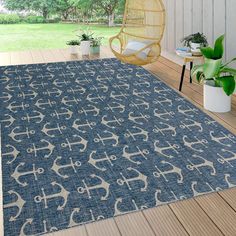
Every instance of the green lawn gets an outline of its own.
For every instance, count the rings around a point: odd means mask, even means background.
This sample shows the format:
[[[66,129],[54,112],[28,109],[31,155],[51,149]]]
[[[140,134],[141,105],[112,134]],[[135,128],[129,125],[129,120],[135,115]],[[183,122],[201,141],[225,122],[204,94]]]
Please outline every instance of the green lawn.
[[[0,52],[15,51],[21,51],[35,49],[43,49],[64,48],[66,47],[66,43],[68,40],[75,39],[79,29],[86,29],[89,27],[86,25],[60,23],[55,24],[20,24],[4,25],[0,25]],[[90,25],[89,29],[95,32],[95,36],[104,36],[103,44],[108,44],[108,38],[115,34],[119,32],[119,27],[114,27],[110,28],[106,26],[98,25]]]

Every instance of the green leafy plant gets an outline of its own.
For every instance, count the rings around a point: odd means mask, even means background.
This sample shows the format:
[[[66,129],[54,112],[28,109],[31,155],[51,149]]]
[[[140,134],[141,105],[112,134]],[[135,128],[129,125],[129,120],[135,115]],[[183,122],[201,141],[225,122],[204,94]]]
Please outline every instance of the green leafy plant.
[[[205,47],[201,48],[201,51],[204,57],[205,61],[205,63],[201,65],[197,65],[193,68],[192,72],[192,76],[196,76],[197,81],[200,83],[206,81],[213,81],[215,87],[222,87],[225,93],[229,96],[234,93],[235,87],[236,69],[229,67],[229,64],[234,61],[236,61],[236,58],[234,58],[228,62],[227,63],[223,63],[224,48],[223,41],[224,43],[224,35],[221,35],[215,42],[214,48],[209,47]]]
[[[93,35],[94,33],[88,30],[83,30],[85,31],[80,31],[80,34],[76,36],[78,36],[80,41],[92,41],[93,39]]]
[[[188,36],[183,38],[181,41],[184,45],[184,46],[189,47],[190,47],[190,44],[193,43],[198,43],[202,45],[204,47],[206,47],[208,44],[206,36],[202,33],[198,33],[200,32],[193,34],[192,34]]]
[[[70,40],[72,41],[68,41],[67,44],[67,45],[71,46],[75,46],[80,45],[80,41],[78,40]]]
[[[93,47],[97,47],[101,46],[103,37],[96,37],[92,39],[91,42],[91,46]]]

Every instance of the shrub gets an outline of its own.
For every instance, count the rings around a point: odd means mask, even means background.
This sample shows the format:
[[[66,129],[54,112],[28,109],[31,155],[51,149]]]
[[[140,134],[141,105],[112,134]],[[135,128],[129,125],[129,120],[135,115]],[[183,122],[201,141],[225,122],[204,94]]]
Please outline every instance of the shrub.
[[[62,20],[61,19],[60,17],[54,17],[56,18],[49,19],[48,18],[47,23],[58,23]]]
[[[15,14],[0,14],[0,24],[13,24],[20,23],[21,20],[19,16]]]
[[[38,23],[45,23],[46,22],[44,18],[41,16],[30,15],[25,18],[25,22],[33,24]]]

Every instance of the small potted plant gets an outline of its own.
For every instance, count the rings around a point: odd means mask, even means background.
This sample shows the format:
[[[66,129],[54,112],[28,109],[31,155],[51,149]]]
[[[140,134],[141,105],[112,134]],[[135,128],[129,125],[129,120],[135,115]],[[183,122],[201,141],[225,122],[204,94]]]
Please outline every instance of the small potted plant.
[[[202,33],[194,33],[196,34],[192,34],[182,39],[181,42],[185,45],[183,46],[189,47],[192,53],[192,55],[198,56],[202,55],[200,48],[205,47],[208,45],[207,39],[205,35]]]
[[[78,35],[80,42],[80,48],[82,55],[89,55],[90,51],[90,45],[93,38],[92,35],[93,37],[93,33],[92,33],[88,31],[84,31],[79,35]]]
[[[97,38],[93,38],[91,41],[91,46],[90,50],[91,54],[99,54],[100,52],[100,45],[101,47],[103,37],[95,37]]]
[[[235,92],[235,87],[236,69],[231,68],[229,65],[231,62],[236,61],[236,57],[227,63],[223,63],[224,45],[223,47],[224,34],[217,39],[215,43],[214,48],[208,47],[200,48],[205,60],[204,64],[195,66],[192,71],[192,75],[195,76],[198,82],[204,82],[204,108],[213,112],[229,112],[231,109],[231,95]]]
[[[80,41],[78,40],[70,40],[72,41],[68,41],[67,44],[69,47],[70,54],[77,54],[78,52],[79,47],[80,43]]]

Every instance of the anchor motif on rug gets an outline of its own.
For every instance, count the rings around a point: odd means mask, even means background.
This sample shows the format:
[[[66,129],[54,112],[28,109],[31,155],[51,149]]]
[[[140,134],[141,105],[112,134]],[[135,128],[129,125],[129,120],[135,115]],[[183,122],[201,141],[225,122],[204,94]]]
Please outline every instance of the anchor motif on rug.
[[[125,138],[130,138],[130,137],[135,141],[137,140],[136,137],[140,137],[141,136],[143,141],[148,141],[148,133],[147,131],[142,129],[142,128],[136,126],[132,126],[132,129],[139,130],[137,131],[132,132],[128,129],[127,128],[125,135],[124,134]]]
[[[99,76],[96,77],[96,80],[100,82],[103,82],[112,81],[112,77],[103,77],[99,75]]]
[[[4,83],[8,83],[10,80],[10,78],[8,77],[2,77],[4,78],[0,78],[0,82]],[[6,72],[5,70],[5,74],[8,74]]]
[[[2,157],[13,157],[11,161],[7,161],[7,164],[12,164],[16,159],[20,153],[15,147],[9,144],[8,145],[7,143],[6,148],[10,148],[12,150],[6,153],[2,153]]]
[[[84,87],[80,86],[76,85],[78,86],[75,86],[75,88],[70,87],[67,91],[69,93],[75,94],[75,95],[79,93],[80,94],[82,95],[83,94],[87,91],[86,90]]]
[[[132,93],[134,96],[141,98],[143,98],[143,99],[149,96],[150,96],[151,92],[143,90],[138,91],[137,89],[134,89]]]
[[[33,234],[27,234],[25,233],[27,226],[32,225],[33,223],[33,218],[30,218],[26,219],[26,220],[22,226],[20,231],[20,235],[18,236],[33,236]],[[51,232],[57,231],[58,230],[57,227],[48,227],[47,224],[46,220],[43,220],[43,231],[38,234],[45,234]]]
[[[195,115],[196,113],[197,115],[198,111],[196,108],[192,108],[188,106],[187,105],[185,109],[185,106],[183,109],[183,105],[179,105],[177,109],[178,109],[178,112],[186,116],[193,118]]]
[[[79,104],[80,101],[81,103],[81,99],[73,97],[72,97],[70,100],[68,96],[66,96],[62,98],[61,103],[67,106],[72,107],[75,105],[73,104]]]
[[[4,95],[0,97],[1,100],[3,100],[3,102],[7,102],[11,100],[12,96],[12,95],[6,92],[3,92],[2,95]]]
[[[9,127],[13,124],[16,119],[12,117],[12,116],[8,114],[4,114],[4,117],[8,117],[4,120],[1,120],[1,123],[8,123],[4,125],[6,126],[4,127]]]
[[[49,137],[53,138],[54,136],[55,138],[55,134],[51,134],[51,132],[54,133],[54,131],[58,131],[59,134],[62,134],[62,131],[66,130],[66,126],[61,126],[57,123],[56,127],[50,127],[52,128],[47,127],[50,126],[50,123],[48,122],[46,123],[45,123],[41,131],[46,135]]]
[[[152,102],[156,105],[167,106],[172,106],[173,104],[172,100],[165,97],[160,96],[157,101],[157,99],[156,99]]]
[[[80,85],[88,84],[92,82],[92,80],[90,79],[85,78],[83,79],[76,79],[75,82]]]
[[[214,141],[224,146],[231,147],[232,145],[224,142],[227,141],[234,144],[236,143],[235,137],[231,134],[228,134],[228,135],[222,132],[220,132],[220,134],[216,136],[214,136],[214,131],[212,131],[210,132],[210,136],[212,140],[213,141]],[[222,136],[219,136],[220,135]]]
[[[80,161],[75,161],[75,163],[71,157],[69,158],[70,162],[69,164],[58,164],[58,161],[62,159],[62,157],[58,156],[60,157],[58,157],[54,160],[53,165],[51,168],[52,170],[56,172],[56,174],[65,179],[68,178],[69,178],[69,176],[65,174],[64,175],[60,173],[60,170],[63,169],[72,168],[75,174],[76,172],[77,174],[77,170],[76,168],[80,167],[82,165]]]
[[[110,97],[114,99],[119,101],[123,101],[125,98],[126,100],[129,95],[125,93],[121,92],[117,94],[117,92],[115,95],[115,91],[113,91],[110,93]]]
[[[45,192],[44,188],[41,188],[42,194],[42,196],[40,195],[34,197],[34,199],[35,203],[39,203],[43,202],[44,208],[47,209],[48,207],[48,201],[55,198],[63,198],[63,204],[58,206],[57,209],[58,210],[60,211],[64,209],[67,203],[68,196],[70,193],[60,184],[54,181],[50,183],[54,188],[55,186],[59,187],[60,191],[59,192],[46,195]],[[52,189],[49,189],[51,190],[47,192],[52,192]]]
[[[169,121],[170,119],[168,118],[173,118],[175,114],[175,113],[171,111],[169,112],[166,110],[165,109],[163,113],[158,113],[161,111],[158,109],[154,109],[154,116],[155,116],[165,121]]]
[[[125,106],[117,102],[111,102],[111,104],[108,104],[106,108],[105,106],[105,110],[109,111],[109,110],[113,112],[117,112],[122,113],[125,111]]]
[[[163,96],[168,96],[170,94],[171,90],[172,89],[166,88],[161,88],[160,90],[160,87],[154,87],[154,92],[162,95]]]
[[[138,109],[144,108],[142,109],[148,110],[150,106],[149,103],[141,99],[137,98],[136,97],[135,101],[131,101],[129,105],[132,107],[134,107]]]
[[[210,126],[211,125],[215,127],[217,127],[217,121],[209,119],[210,118],[206,118],[204,122],[205,124]]]
[[[134,85],[134,86],[141,87],[145,87],[149,88],[150,86],[150,82],[146,81],[137,81],[139,82],[135,82]]]
[[[89,108],[85,109],[83,106],[81,111],[80,109],[78,112],[80,114],[85,114],[87,116],[93,115],[94,116],[98,116],[100,112],[100,109],[93,105],[88,105],[87,107]]]
[[[201,139],[201,140],[199,139],[195,136],[192,137],[196,140],[194,141],[190,141],[186,140],[189,139],[188,136],[184,135],[183,138],[184,145],[193,150],[199,152],[204,152],[204,150],[200,148],[196,148],[193,146],[201,146],[205,148],[207,148],[208,141],[205,139]]]
[[[198,183],[197,181],[193,181],[191,185],[191,188],[193,193],[193,197],[194,197],[210,193],[217,191],[223,190],[219,187],[216,187],[215,189],[208,183],[206,181],[206,186],[208,187],[209,191],[200,192],[199,193],[196,189]]]
[[[24,131],[22,131],[16,132],[16,130],[22,129],[18,126],[16,127],[13,129],[12,129],[11,133],[8,134],[8,136],[12,138],[15,142],[19,142],[18,143],[23,141],[23,140],[19,138],[15,138],[19,136],[22,137],[20,136],[25,136],[29,139],[31,135],[34,135],[35,134],[35,130],[29,130],[29,128],[25,128],[27,129]]]
[[[28,90],[27,92],[29,93],[23,92],[19,93],[18,96],[20,98],[33,100],[34,99],[38,96],[38,92],[37,94],[36,92],[32,90]]]
[[[12,112],[15,113],[19,112],[20,110],[24,110],[23,111],[30,106],[28,105],[30,104],[24,104],[23,102],[19,103],[15,102],[13,102],[9,104],[6,108]]]
[[[48,99],[45,101],[42,99],[38,99],[35,104],[35,106],[36,106],[40,109],[45,110],[47,106],[48,107],[54,107],[52,106],[56,104],[56,102],[54,101],[50,101],[52,100]]]
[[[58,120],[62,119],[60,118],[63,117],[63,119],[68,120],[72,118],[73,112],[66,108],[59,108],[63,111],[61,112],[56,111],[58,110],[54,110],[54,112],[50,115],[53,117],[57,118]]]
[[[236,161],[236,153],[233,152],[225,149],[220,150],[225,154],[229,154],[230,156],[231,157],[222,156],[221,154],[217,153],[217,154],[220,158],[217,159],[218,162],[222,164],[228,163],[227,164],[232,167],[233,167],[235,166],[231,164],[231,162]]]
[[[33,81],[35,82],[31,82],[29,85],[30,87],[37,90],[38,89],[45,89],[45,87],[48,87],[48,83],[43,82],[39,83],[36,82],[38,81]]]
[[[75,138],[78,140],[74,141],[73,140],[71,141],[70,142],[68,138],[66,138],[66,142],[61,144],[61,147],[65,148],[69,148],[70,151],[72,151],[74,146],[82,146],[79,150],[80,152],[84,152],[86,150],[88,141],[82,137],[78,135],[73,135],[73,139]]]
[[[104,152],[104,157],[94,158],[93,157],[96,153],[96,151],[92,151],[89,156],[88,164],[89,162],[92,165],[97,169],[102,171],[106,171],[107,169],[104,167],[100,167],[96,164],[98,163],[102,163],[106,161],[112,166],[113,166],[112,160],[113,161],[117,160],[117,157],[114,155],[108,155],[107,152]]]
[[[92,198],[91,193],[94,190],[96,190],[96,196],[97,198],[98,190],[99,189],[103,189],[105,192],[105,196],[104,194],[99,198],[103,201],[108,199],[109,193],[110,184],[108,183],[102,178],[101,177],[94,174],[93,174],[89,176],[93,179],[97,179],[100,180],[100,183],[95,185],[90,186],[86,184],[85,180],[84,179],[82,180],[84,187],[78,187],[77,189],[78,193],[83,194],[86,192],[87,195],[90,200]]]
[[[143,210],[147,208],[148,207],[144,205],[139,207],[133,198],[132,201],[131,199],[132,204],[134,207],[134,209],[132,210],[121,211],[119,207],[119,204],[120,206],[123,202],[123,199],[121,198],[117,198],[115,202],[114,207],[115,211],[113,216],[116,216],[124,214],[128,212],[132,212],[140,210]]]
[[[166,154],[172,152],[173,154],[173,152],[177,154],[178,154],[180,153],[176,150],[180,148],[179,145],[175,144],[171,144],[170,142],[166,141],[166,142],[168,146],[156,146],[161,143],[158,140],[154,142],[154,150],[160,154],[166,157],[171,158],[172,158],[176,157],[170,154]]]
[[[100,102],[104,102],[104,99],[107,97],[98,95],[94,96],[93,94],[88,94],[86,98],[86,100],[92,103],[97,104]]]
[[[132,182],[140,181],[143,182],[144,185],[145,186],[140,189],[142,193],[143,192],[147,190],[148,183],[147,182],[147,176],[143,174],[139,171],[138,170],[131,167],[129,167],[126,169],[130,172],[132,172],[138,174],[138,175],[134,177],[130,177],[130,178],[124,176],[123,173],[121,173],[119,174],[123,177],[121,179],[117,179],[117,184],[121,186],[126,185],[130,191],[131,189],[132,191],[131,183],[132,185]]]
[[[157,178],[163,177],[167,183],[169,181],[167,177],[165,176],[172,174],[176,174],[178,176],[177,181],[177,183],[181,184],[182,182],[183,184],[183,179],[184,179],[182,174],[182,170],[179,168],[173,165],[172,163],[164,161],[159,162],[162,164],[167,165],[172,168],[168,168],[168,170],[162,171],[155,165],[155,167],[157,171],[155,171],[153,172],[153,176]]]
[[[183,196],[177,197],[176,194],[172,191],[169,192],[172,194],[173,198],[170,200],[169,198],[168,201],[162,201],[160,195],[161,197],[162,191],[159,189],[157,189],[155,193],[155,199],[156,203],[155,206],[158,206],[171,202],[169,201],[174,202],[179,200],[183,200],[187,198],[186,197],[182,195]]]
[[[200,171],[200,168],[205,167],[207,167],[211,169],[211,170],[210,174],[212,175],[216,175],[216,170],[214,166],[214,163],[208,160],[207,160],[200,156],[194,154],[194,155],[191,156],[195,159],[198,159],[202,161],[201,163],[197,164],[192,163],[188,158],[188,162],[191,163],[186,166],[190,171],[196,170],[201,174],[205,174]]]
[[[140,125],[144,125],[144,122],[148,122],[148,119],[150,119],[150,116],[148,115],[143,115],[142,113],[138,114],[140,115],[134,116],[134,112],[129,112],[128,117],[129,120],[135,123]]]
[[[156,125],[154,126],[155,128],[154,127],[153,132],[159,134],[157,133],[161,133],[164,137],[166,132],[168,133],[171,133],[172,136],[175,137],[177,133],[176,132],[176,128],[168,124],[163,122],[159,122],[160,125],[165,127],[160,128]]]
[[[184,129],[188,129],[190,131],[198,130],[196,131],[200,132],[204,131],[203,130],[201,123],[198,122],[194,120],[187,118],[185,118],[184,121],[179,121],[183,124],[179,126],[181,127],[180,128]]]
[[[35,164],[32,164],[32,170],[24,171],[20,172],[19,169],[20,167],[24,167],[25,165],[25,163],[21,162],[15,169],[11,176],[12,177],[13,177],[18,184],[24,187],[28,185],[28,184],[29,183],[20,181],[20,179],[23,175],[24,178],[24,176],[33,175],[36,182],[38,180],[38,176],[36,176],[44,173],[44,169],[42,168],[37,168],[36,170]]]
[[[21,118],[23,121],[27,121],[29,123],[33,122],[32,121],[32,120],[36,120],[35,123],[40,123],[44,120],[45,116],[46,115],[44,115],[40,112],[35,110],[31,112],[35,114],[36,115],[30,115],[29,113],[25,113],[27,114]]]
[[[60,88],[66,86],[70,84],[72,82],[69,80],[63,80],[57,79],[55,80],[54,80],[52,84]]]
[[[20,215],[26,202],[24,201],[20,195],[16,192],[12,190],[8,191],[8,194],[13,195],[13,193],[17,197],[15,201],[11,203],[5,204],[3,206],[4,210],[6,208],[10,208],[14,207],[15,208],[16,206],[17,210],[17,211],[15,215],[10,217],[9,221],[15,221]]]
[[[19,89],[20,90],[26,86],[24,85],[19,84],[15,85],[12,85],[15,83],[11,83],[6,86],[4,87],[9,91],[13,92],[16,90],[14,89]]]
[[[41,142],[39,143],[46,143],[46,145],[44,146],[40,146],[38,147],[34,144],[36,143],[33,143],[33,147],[32,148],[28,148],[27,151],[29,153],[34,153],[35,158],[36,157],[38,156],[38,152],[44,151],[44,154],[47,150],[48,154],[45,154],[44,155],[43,158],[49,158],[52,154],[54,150],[55,146],[48,141],[44,139],[43,139],[39,141]]]
[[[98,138],[94,138],[94,142],[97,143],[101,142],[103,146],[106,146],[106,141],[111,141],[109,142],[113,141],[113,142],[112,146],[114,147],[118,145],[119,141],[119,136],[118,136],[115,134],[109,131],[105,130],[104,132],[103,130],[103,133],[108,134],[110,134],[110,136],[105,135],[107,136],[104,137],[100,136],[100,134],[97,134]]]
[[[116,76],[116,80],[117,79],[121,81],[127,81],[127,79],[129,79],[133,76],[127,75],[122,75],[118,73]]]
[[[121,118],[117,119],[116,116],[113,116],[113,119],[109,120],[106,120],[107,116],[108,115],[104,115],[102,118],[101,124],[105,125],[106,127],[114,129],[115,128],[118,126],[122,125],[122,124],[124,121],[125,120]]]
[[[100,91],[102,91],[104,93],[108,92],[109,89],[108,86],[101,83],[97,83],[99,84],[95,86],[94,85],[90,88],[92,91],[96,91],[98,93]]]
[[[60,97],[62,93],[62,91],[60,89],[56,88],[51,88],[53,89],[49,90],[48,89],[42,93],[45,95],[46,95],[50,97]]]
[[[230,174],[225,174],[225,181],[227,184],[229,189],[230,188],[235,187],[236,185],[236,181],[234,185],[230,180],[231,176]]]
[[[124,89],[129,90],[130,86],[129,84],[122,82],[118,83],[120,84],[115,83],[111,86],[114,88],[118,88],[120,90]]]
[[[82,129],[90,128],[88,129],[92,130],[96,125],[96,123],[94,122],[90,122],[87,120],[86,119],[86,123],[81,124],[77,124],[80,122],[80,119],[76,119],[73,123],[72,127],[78,131],[84,133],[88,132]]]
[[[142,163],[139,161],[135,161],[134,158],[136,159],[137,157],[141,157],[147,160],[146,154],[147,155],[149,154],[149,151],[146,149],[140,150],[140,149],[137,145],[136,147],[137,151],[129,153],[128,151],[127,153],[127,149],[130,147],[127,145],[125,145],[123,149],[123,153],[122,156],[127,159],[127,160],[136,164],[140,165]]]

